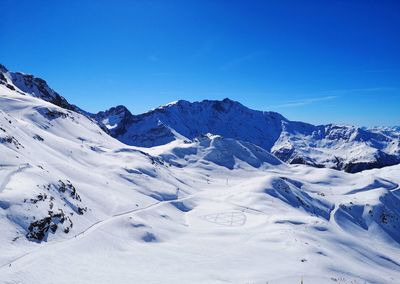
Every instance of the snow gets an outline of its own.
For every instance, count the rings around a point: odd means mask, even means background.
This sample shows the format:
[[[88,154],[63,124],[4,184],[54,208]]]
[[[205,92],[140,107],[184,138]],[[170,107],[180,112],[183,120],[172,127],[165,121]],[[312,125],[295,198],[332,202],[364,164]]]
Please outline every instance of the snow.
[[[301,279],[306,283],[396,283],[400,277],[400,189],[400,165],[351,174],[326,168],[286,164],[259,145],[210,131],[208,126],[204,128],[204,134],[193,137],[161,119],[163,132],[178,137],[151,148],[128,146],[106,134],[97,123],[83,115],[0,85],[0,228],[0,283],[300,283]],[[325,151],[321,146],[310,150],[315,156],[346,152],[356,156],[364,153],[367,159],[377,152],[354,140],[355,129],[329,127],[329,135],[351,136],[353,141],[334,146]],[[50,216],[50,225],[57,225],[57,230],[45,230],[43,239],[27,238],[31,225]],[[282,118],[275,113],[255,113],[259,120],[268,118],[271,129],[280,129]],[[223,101],[219,107],[225,110],[229,107],[243,109],[230,101]],[[215,124],[234,132],[235,126],[216,120]],[[279,140],[290,148],[294,137]],[[292,126],[285,123],[286,131],[274,133],[279,137]],[[325,137],[325,126],[318,131]],[[166,108],[186,103],[180,101]],[[260,138],[252,132],[248,137]]]
[[[132,116],[120,122],[118,126],[123,131],[111,132],[111,135],[126,144],[143,147],[151,147],[163,145],[179,139],[192,140],[208,133],[251,143],[256,145],[272,153],[284,161],[293,164],[306,164],[321,167],[325,167],[354,172],[396,164],[400,162],[400,136],[395,128],[378,128],[368,129],[345,125],[336,125],[330,124],[317,126],[301,122],[290,121],[277,113],[252,110],[235,101],[225,99],[221,101],[206,100],[199,102],[190,102],[182,100],[167,104],[143,114]]]

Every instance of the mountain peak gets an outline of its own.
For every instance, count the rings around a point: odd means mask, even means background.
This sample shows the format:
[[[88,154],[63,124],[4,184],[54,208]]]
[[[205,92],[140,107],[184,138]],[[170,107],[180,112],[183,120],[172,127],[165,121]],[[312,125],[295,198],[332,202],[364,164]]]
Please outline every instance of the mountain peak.
[[[186,105],[190,104],[190,102],[185,100],[176,100],[178,101],[173,101],[162,105],[152,110],[150,110],[150,112],[156,110],[160,110],[165,109],[170,107],[179,106],[181,107]]]
[[[101,115],[103,113],[114,114],[125,113],[129,115],[132,115],[130,111],[123,105],[117,105],[117,106],[109,108],[108,110],[97,112],[99,113],[96,113]]]
[[[190,140],[199,136],[209,133],[235,139],[250,141],[268,150],[273,146],[273,142],[277,139],[282,130],[282,121],[287,121],[284,117],[278,114],[250,109],[238,102],[227,98],[220,100],[207,100],[192,102],[181,100],[164,105],[143,114],[133,116],[133,119],[127,121],[129,125],[125,125],[123,135],[116,138],[126,143],[132,145],[149,147],[163,144],[167,141],[172,141],[176,139],[175,134],[176,133]],[[158,136],[160,139],[149,139],[148,134],[152,137]],[[269,134],[265,135],[265,128],[269,128]],[[175,131],[168,131],[164,128],[173,129]],[[160,122],[165,127],[160,129]],[[254,132],[247,131],[254,128]]]
[[[3,73],[8,72],[8,70],[4,65],[0,64],[0,72],[5,72]]]
[[[19,72],[12,72],[8,70],[5,66],[0,64],[0,84],[4,85],[11,90],[15,90],[46,101],[66,109],[76,110],[76,107],[68,103],[68,102],[65,98],[61,96],[48,85],[46,81],[40,78],[33,75]]]
[[[104,126],[112,136],[116,136],[121,135],[126,132],[125,127],[132,120],[133,116],[131,112],[123,105],[118,105],[107,110],[98,112],[99,113],[90,115],[93,118],[102,126]]]
[[[236,101],[234,101],[228,98],[226,98],[221,101],[215,100],[217,101],[210,101],[213,103],[215,110],[223,112],[229,111],[232,107],[247,108],[244,106]]]

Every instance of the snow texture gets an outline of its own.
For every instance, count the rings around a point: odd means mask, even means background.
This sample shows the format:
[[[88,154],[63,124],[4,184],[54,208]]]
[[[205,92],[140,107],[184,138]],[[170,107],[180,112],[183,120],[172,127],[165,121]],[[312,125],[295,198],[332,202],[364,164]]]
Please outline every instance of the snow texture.
[[[134,130],[144,136],[140,143],[151,143],[151,137],[160,137],[156,131],[150,137],[147,129],[154,125],[160,128],[166,136],[149,147],[129,146],[111,137],[88,115],[58,106],[50,101],[2,83],[0,89],[0,249],[0,283],[302,283],[387,283],[397,283],[400,278],[400,165],[368,170],[352,174],[331,169],[289,164],[270,154],[278,151],[277,143],[300,143],[291,136],[294,132],[305,141],[317,135],[322,143],[308,149],[306,144],[303,150],[313,153],[328,143],[321,157],[332,151],[339,154],[372,149],[363,139],[370,138],[383,148],[382,136],[396,139],[389,129],[364,130],[350,127],[320,126],[291,122],[276,113],[253,112],[232,101],[196,103],[177,102],[138,117],[121,139],[128,139]],[[120,107],[104,124],[112,130],[128,113]],[[268,125],[271,135],[249,128],[258,120],[257,127]],[[181,113],[186,107],[188,120],[182,120]],[[196,119],[189,114],[203,113]],[[239,121],[238,110],[243,116]]]

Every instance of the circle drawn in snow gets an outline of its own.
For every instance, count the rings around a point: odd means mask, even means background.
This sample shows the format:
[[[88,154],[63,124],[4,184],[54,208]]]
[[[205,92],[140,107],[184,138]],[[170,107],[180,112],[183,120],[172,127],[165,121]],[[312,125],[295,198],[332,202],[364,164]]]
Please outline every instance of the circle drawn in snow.
[[[220,225],[225,226],[234,227],[239,226],[243,226],[246,222],[246,216],[244,213],[237,211],[232,211],[230,212],[226,212],[211,214],[203,216],[202,216],[206,221]]]

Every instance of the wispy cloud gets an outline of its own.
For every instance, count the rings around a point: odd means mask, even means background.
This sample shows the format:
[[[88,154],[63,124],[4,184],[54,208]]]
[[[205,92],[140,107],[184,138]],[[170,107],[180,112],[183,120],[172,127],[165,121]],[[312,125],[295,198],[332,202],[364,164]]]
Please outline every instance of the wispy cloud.
[[[247,54],[246,55],[235,58],[221,66],[220,69],[224,71],[229,70],[233,68],[237,68],[238,67],[244,63],[252,60],[260,55],[260,53],[258,52],[255,52]]]
[[[364,70],[364,72],[369,73],[384,73],[399,72],[400,70],[400,69],[391,69],[385,68],[387,69],[372,69]]]
[[[307,98],[305,99],[292,101],[278,105],[274,106],[274,107],[278,108],[291,107],[296,107],[308,105],[318,102],[332,100],[333,100],[339,97],[337,96],[323,96],[325,97]]]
[[[328,90],[319,92],[319,97],[316,93],[313,98],[307,98],[296,100],[286,102],[273,106],[277,108],[294,107],[299,107],[316,103],[326,101],[334,100],[340,97],[348,95],[365,95],[368,93],[377,93],[381,92],[397,90],[397,88],[391,87],[372,87],[368,88],[360,88],[344,89]]]
[[[390,91],[395,90],[398,88],[390,87],[371,87],[369,88],[361,88],[343,89],[331,90],[322,92],[320,93],[327,94],[338,94],[342,95],[347,94],[355,94],[360,93],[360,94],[364,93],[375,92]]]

